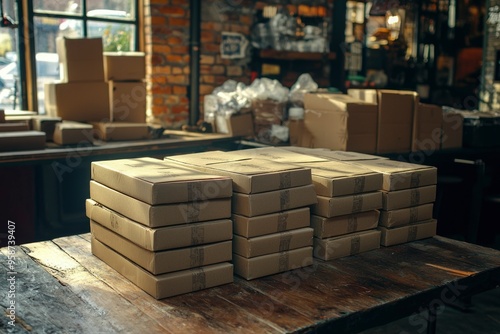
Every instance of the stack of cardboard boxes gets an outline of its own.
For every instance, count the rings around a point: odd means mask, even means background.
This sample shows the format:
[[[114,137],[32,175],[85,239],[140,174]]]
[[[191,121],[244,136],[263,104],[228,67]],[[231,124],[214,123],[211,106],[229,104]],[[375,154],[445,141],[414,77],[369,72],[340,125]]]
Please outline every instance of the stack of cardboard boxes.
[[[200,171],[218,175],[230,176],[233,180],[232,210],[234,223],[233,258],[235,273],[248,280],[310,265],[312,264],[312,242],[313,232],[310,227],[308,206],[316,202],[316,197],[311,180],[311,173],[310,169],[278,163],[270,161],[239,156],[237,152],[206,152],[204,153],[167,157],[166,159]]]
[[[87,216],[91,219],[92,245],[92,252],[98,257],[152,296],[158,299],[233,282],[233,266],[230,262],[232,257],[232,223],[230,219],[231,211],[232,182],[230,178],[205,174],[181,168],[160,160],[149,158],[139,158],[96,162],[92,163],[92,179],[90,183],[90,198],[86,203]]]
[[[38,131],[31,131],[28,122],[7,122],[4,109],[0,109],[0,152],[24,150],[39,150],[45,148],[45,133]]]

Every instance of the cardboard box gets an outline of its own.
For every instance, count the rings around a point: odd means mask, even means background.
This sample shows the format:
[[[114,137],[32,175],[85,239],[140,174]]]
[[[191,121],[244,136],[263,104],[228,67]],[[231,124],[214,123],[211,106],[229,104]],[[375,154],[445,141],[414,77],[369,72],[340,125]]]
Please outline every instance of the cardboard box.
[[[1,123],[0,126],[0,132],[4,132],[23,131],[29,131],[30,129],[28,124],[24,122],[9,122],[5,123]]]
[[[4,109],[0,109],[0,123],[4,123],[5,121],[5,111]]]
[[[46,141],[53,141],[53,135],[55,130],[56,124],[61,122],[63,120],[59,117],[41,116],[36,116],[32,117],[32,125],[33,129],[37,131],[41,131],[46,133]]]
[[[233,282],[233,265],[230,263],[222,263],[181,271],[159,275],[153,275],[111,249],[92,237],[91,242],[91,249],[93,254],[140,288],[155,298],[160,299],[217,286]]]
[[[308,227],[284,232],[276,233],[250,238],[246,238],[241,236],[235,235],[233,241],[233,252],[244,257],[249,258],[269,254],[287,251],[308,246],[312,246],[313,233],[313,229]]]
[[[281,146],[279,147],[281,150],[285,150],[298,153],[301,154],[313,156],[316,156],[316,153],[323,151],[329,152],[330,150],[326,148],[314,148],[308,147],[288,146]]]
[[[234,272],[245,279],[250,280],[257,278],[275,274],[291,270],[309,266],[313,264],[312,247],[305,247],[289,251],[271,254],[250,258],[246,258],[236,254],[233,255]]]
[[[440,106],[428,104],[418,103],[413,123],[412,151],[435,151],[440,149],[441,143],[441,136],[443,117],[443,112]]]
[[[347,151],[340,151],[322,150],[314,153],[316,155],[320,157],[326,158],[330,160],[336,160],[346,162],[352,162],[370,160],[374,160],[387,159],[389,158],[385,157],[374,155],[355,152]]]
[[[145,123],[138,123],[116,122],[93,122],[92,124],[96,135],[98,139],[106,141],[138,140],[147,139],[149,138],[149,126]]]
[[[178,165],[162,160],[151,158],[131,158],[92,162],[91,175],[92,179],[113,189],[152,205],[187,202],[219,198],[228,198],[232,196],[232,180],[228,177],[204,174],[190,169],[183,168]]]
[[[436,186],[434,185],[421,187],[387,192],[383,191],[382,194],[383,195],[382,202],[382,209],[387,211],[410,207],[417,206],[429,203],[434,202],[436,197]]]
[[[217,133],[227,134],[231,136],[252,137],[254,136],[254,128],[253,121],[251,113],[243,113],[241,114],[234,114],[229,116],[217,115],[215,119]]]
[[[306,129],[305,123],[303,119],[289,119],[287,125],[289,129],[289,139],[290,145],[302,147],[308,147],[312,146],[312,139],[313,141],[312,134]]]
[[[313,147],[329,148],[333,150],[353,151],[365,153],[376,153],[377,125],[377,105],[359,100],[346,95],[338,94],[305,94],[304,98],[305,112],[304,122],[307,129],[313,136]]]
[[[442,132],[441,145],[441,149],[461,148],[463,141],[463,121],[464,123],[463,115],[459,113],[446,112],[443,113]]]
[[[129,81],[142,80],[146,78],[145,52],[134,52],[131,51],[127,52],[103,52],[103,59],[104,77],[106,81]]]
[[[94,138],[93,127],[89,124],[74,122],[60,122],[55,124],[55,127],[52,140],[59,145],[69,145],[81,143],[83,142],[91,144]]]
[[[97,202],[137,222],[150,227],[158,227],[221,219],[230,218],[231,214],[231,199],[219,199],[203,201],[197,201],[164,205],[157,205],[153,206],[116,191],[101,184],[94,181],[90,181],[90,197]]]
[[[116,122],[146,123],[146,107],[147,99],[146,82],[127,82],[109,81],[109,90],[111,114],[111,121]]]
[[[90,221],[91,234],[98,240],[115,251],[129,259],[154,275],[188,269],[218,263],[231,261],[232,257],[232,241],[224,241],[210,244],[159,251],[151,251],[144,249],[132,242],[92,221]]]
[[[426,222],[398,227],[392,228],[379,227],[378,229],[381,231],[381,245],[385,246],[389,246],[396,245],[413,241],[428,238],[436,235],[437,223],[436,219],[433,219]]]
[[[271,124],[280,125],[287,118],[286,111],[286,103],[282,102],[278,102],[273,100],[252,100],[252,107],[253,119],[256,124]]]
[[[56,47],[61,67],[61,82],[104,82],[103,42],[101,37],[97,38],[74,38],[58,37],[56,40]],[[87,98],[94,95],[88,95]]]
[[[311,215],[311,226],[314,230],[314,236],[321,239],[334,237],[342,235],[377,228],[380,212],[377,210],[372,210],[370,211],[347,215],[340,216],[329,218],[313,215]]]
[[[6,132],[0,133],[0,152],[13,151],[36,150],[41,150],[45,149],[45,133],[37,131],[17,131],[13,132]]]
[[[84,82],[54,83],[46,83],[44,87],[45,91],[45,109],[48,115],[54,117],[59,117],[66,120],[81,122],[89,122],[93,121],[98,122],[110,120],[110,107],[109,88],[108,83],[102,82]]]
[[[253,158],[273,161],[276,162],[288,164],[302,163],[315,162],[325,162],[329,160],[318,156],[309,155],[296,152],[289,150],[283,149],[280,147],[260,147],[262,148],[248,149],[240,150],[235,152],[231,152],[232,154],[246,158]]]
[[[375,89],[357,89],[351,88],[347,90],[347,94],[352,97],[369,103],[373,103],[377,104],[378,102],[377,90]]]
[[[310,211],[308,207],[302,208],[290,210],[264,215],[252,217],[247,217],[235,214],[232,215],[234,234],[248,238],[296,229],[310,226]]]
[[[334,197],[317,196],[318,202],[317,204],[312,206],[311,212],[316,215],[328,218],[345,215],[362,212],[381,209],[382,205],[382,193],[379,191],[376,192]]]
[[[142,248],[152,251],[164,250],[219,242],[232,239],[232,221],[228,219],[219,220],[155,228],[151,228],[135,222],[120,214],[109,209],[90,199],[86,199],[86,214],[90,219],[136,244]]]
[[[380,244],[381,232],[376,230],[367,231],[345,235],[339,237],[324,239],[314,238],[314,257],[327,261],[357,254],[380,248]]]
[[[313,185],[305,185],[307,186],[296,187],[262,193],[254,194],[233,193],[232,202],[232,211],[233,213],[251,217],[284,211],[296,208],[305,207],[317,203],[316,194]]]
[[[423,221],[429,220],[433,218],[433,203],[427,204],[401,209],[386,211],[387,210],[381,210],[380,215],[379,225],[390,228],[405,225],[412,224]]]
[[[387,90],[378,90],[378,124],[377,147],[377,153],[390,153],[411,152],[413,120],[415,111],[419,100],[418,93],[411,91]]]
[[[398,190],[425,186],[435,184],[437,183],[437,167],[409,163],[400,161],[386,159],[384,160],[371,160],[351,162],[361,166],[383,174],[383,182],[382,189],[388,191]]]

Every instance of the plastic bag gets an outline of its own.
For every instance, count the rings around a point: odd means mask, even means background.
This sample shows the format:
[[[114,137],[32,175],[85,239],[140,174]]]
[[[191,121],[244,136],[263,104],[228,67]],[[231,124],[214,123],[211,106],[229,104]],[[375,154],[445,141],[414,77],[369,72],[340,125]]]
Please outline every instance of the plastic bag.
[[[300,107],[304,106],[303,102],[304,96],[307,93],[316,91],[318,89],[318,85],[307,72],[303,74],[301,74],[290,90],[289,99],[293,104]]]

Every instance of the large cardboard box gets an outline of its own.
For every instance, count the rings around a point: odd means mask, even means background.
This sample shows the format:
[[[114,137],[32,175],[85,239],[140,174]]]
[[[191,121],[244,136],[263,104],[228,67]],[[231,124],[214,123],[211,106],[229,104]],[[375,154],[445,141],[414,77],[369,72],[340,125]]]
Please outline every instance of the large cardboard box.
[[[337,94],[305,94],[304,98],[305,114],[304,120],[306,128],[313,135],[313,147],[329,148],[334,150],[353,151],[365,153],[376,153],[377,125],[377,104],[369,103],[351,97],[347,95]]]
[[[248,258],[235,254],[233,256],[234,272],[245,279],[250,280],[257,278],[279,273],[291,270],[309,266],[313,264],[312,247],[303,247],[305,248],[294,249],[294,250]]]
[[[313,153],[314,155],[325,158],[331,160],[336,160],[346,162],[352,162],[370,160],[374,160],[387,159],[389,158],[385,157],[357,152],[345,151],[318,150],[318,151]]]
[[[92,144],[94,137],[93,129],[92,125],[83,123],[75,122],[60,122],[55,124],[54,132],[52,138],[54,142],[59,145],[69,145],[83,143]]]
[[[414,118],[413,127],[412,151],[429,151],[433,152],[440,149],[441,143],[441,137],[443,117],[443,112],[440,106],[428,104],[418,103],[417,106]]]
[[[240,215],[234,214],[232,215],[234,234],[248,238],[296,229],[310,226],[310,211],[308,207],[295,209],[270,214],[251,217],[247,217]]]
[[[324,239],[314,238],[314,257],[321,259],[326,261],[349,256],[369,251],[380,248],[380,244],[381,232],[377,230],[371,230],[357,233],[349,234],[337,237]]]
[[[23,131],[29,131],[30,129],[28,123],[24,122],[9,122],[5,123],[1,123],[0,126],[0,132],[4,132]]]
[[[378,103],[377,89],[359,89],[351,88],[346,91],[348,95],[360,100],[371,103]]]
[[[139,82],[127,82],[109,81],[111,117],[111,121],[116,122],[146,123],[146,108],[147,98],[146,83],[141,81]]]
[[[429,203],[434,202],[436,197],[436,185],[431,185],[422,187],[407,189],[396,191],[382,192],[383,196],[382,201],[382,208],[387,211],[417,206]]]
[[[464,122],[463,115],[459,113],[448,112],[444,112],[443,115],[442,129],[441,148],[442,149],[461,148],[463,143],[463,124]]]
[[[103,57],[104,78],[108,81],[140,81],[146,78],[146,69],[145,52],[137,52],[129,51],[127,52],[104,52]]]
[[[289,130],[289,139],[290,145],[307,148],[313,146],[313,137],[311,133],[306,129],[305,123],[303,119],[289,119],[287,123]]]
[[[232,239],[232,221],[227,219],[171,226],[167,227],[151,228],[135,222],[124,216],[105,207],[90,199],[86,199],[86,214],[90,219],[136,244],[142,248],[152,251],[164,250],[219,242]]]
[[[196,291],[233,282],[233,265],[227,262],[186,270],[160,275],[154,275],[148,272],[94,238],[91,238],[91,249],[93,254],[119,273],[150,295],[157,299],[161,299],[194,291]]]
[[[32,119],[31,123],[32,123],[33,130],[45,132],[46,134],[46,140],[49,141],[53,141],[53,135],[55,130],[56,124],[61,122],[63,120],[59,117],[55,117],[36,115],[38,116],[33,116]]]
[[[45,91],[45,110],[49,116],[59,117],[64,120],[68,120],[80,122],[98,122],[110,120],[110,107],[109,88],[108,83],[102,82],[82,82],[60,83],[55,82],[51,83],[46,83],[44,87]]]
[[[137,140],[143,140],[149,138],[149,129],[148,124],[144,123],[113,122],[93,122],[93,126],[96,135],[98,139],[105,141]]]
[[[227,116],[221,115],[216,115],[215,120],[216,128],[216,132],[230,135],[236,137],[254,137],[254,126],[252,117],[252,113],[242,113],[240,114],[235,114]]]
[[[45,142],[46,140],[45,133],[37,131],[17,131],[13,132],[6,132],[0,133],[0,152],[11,151],[34,150],[41,150],[45,149]]]
[[[316,194],[314,190],[314,185],[309,185],[284,189],[280,190],[254,194],[233,193],[232,202],[232,213],[251,217],[273,213],[308,206],[317,203]]]
[[[402,153],[411,151],[413,121],[415,110],[419,100],[418,93],[411,91],[387,90],[378,90],[378,124],[377,147],[377,153]]]
[[[116,191],[112,189],[94,181],[90,181],[90,197],[97,202],[141,224],[152,227],[160,227],[197,222],[230,218],[231,214],[231,199],[218,199],[201,201],[197,201],[153,206]]]
[[[387,211],[385,210],[381,210],[380,215],[379,225],[390,228],[405,225],[412,224],[423,221],[429,220],[433,218],[433,204],[431,203],[422,205],[416,206],[394,210]]]
[[[321,239],[334,237],[342,235],[376,228],[378,225],[379,216],[380,214],[378,210],[370,211],[347,215],[340,216],[329,218],[313,215],[311,215],[311,226],[314,230],[314,236]]]
[[[240,150],[232,153],[232,154],[246,158],[253,158],[273,161],[276,162],[288,164],[300,163],[317,162],[325,162],[329,160],[318,156],[304,154],[290,150],[284,149],[280,147],[260,147],[262,148],[248,149]]]
[[[75,38],[57,37],[56,44],[57,51],[61,65],[61,80],[64,82],[104,82],[103,42],[101,37],[97,38]]]
[[[218,263],[231,261],[232,257],[232,241],[224,241],[210,244],[159,251],[151,251],[144,249],[125,238],[92,221],[91,220],[90,225],[92,235],[98,240],[148,271],[155,275],[197,267]]]
[[[437,221],[434,219],[428,221],[415,224],[392,228],[381,227],[377,228],[381,231],[381,245],[386,246],[391,246],[422,239],[431,237],[436,235]]]
[[[276,233],[250,238],[246,238],[241,236],[235,235],[233,241],[233,252],[244,257],[249,258],[269,254],[287,251],[308,246],[312,246],[313,233],[313,229],[308,227],[284,232]]]
[[[378,190],[377,192],[365,193],[354,195],[331,197],[317,196],[318,202],[317,204],[312,206],[311,212],[316,215],[328,218],[345,215],[374,210],[382,209],[382,193]]]
[[[197,201],[218,198],[228,198],[232,196],[232,180],[228,177],[204,174],[198,172],[191,169],[185,169],[176,164],[170,163],[166,161],[152,158],[133,158],[91,162],[91,178],[96,181],[113,189],[152,205]]]

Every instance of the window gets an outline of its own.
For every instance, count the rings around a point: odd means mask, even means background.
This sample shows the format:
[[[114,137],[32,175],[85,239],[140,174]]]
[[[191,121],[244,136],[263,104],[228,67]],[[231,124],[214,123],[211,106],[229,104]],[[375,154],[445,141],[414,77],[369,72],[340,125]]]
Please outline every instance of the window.
[[[19,26],[14,29],[0,29],[0,108],[7,109],[19,109],[36,110],[40,113],[44,114],[44,83],[59,79],[59,67],[56,46],[56,37],[63,36],[72,38],[83,37],[102,37],[104,51],[134,51],[139,50],[139,21],[138,16],[139,0],[68,0],[64,1],[56,0],[35,0],[31,1],[13,0],[3,1],[4,6],[3,11]],[[27,17],[28,21],[19,20],[18,17]],[[28,36],[23,36],[22,31],[28,31]]]

